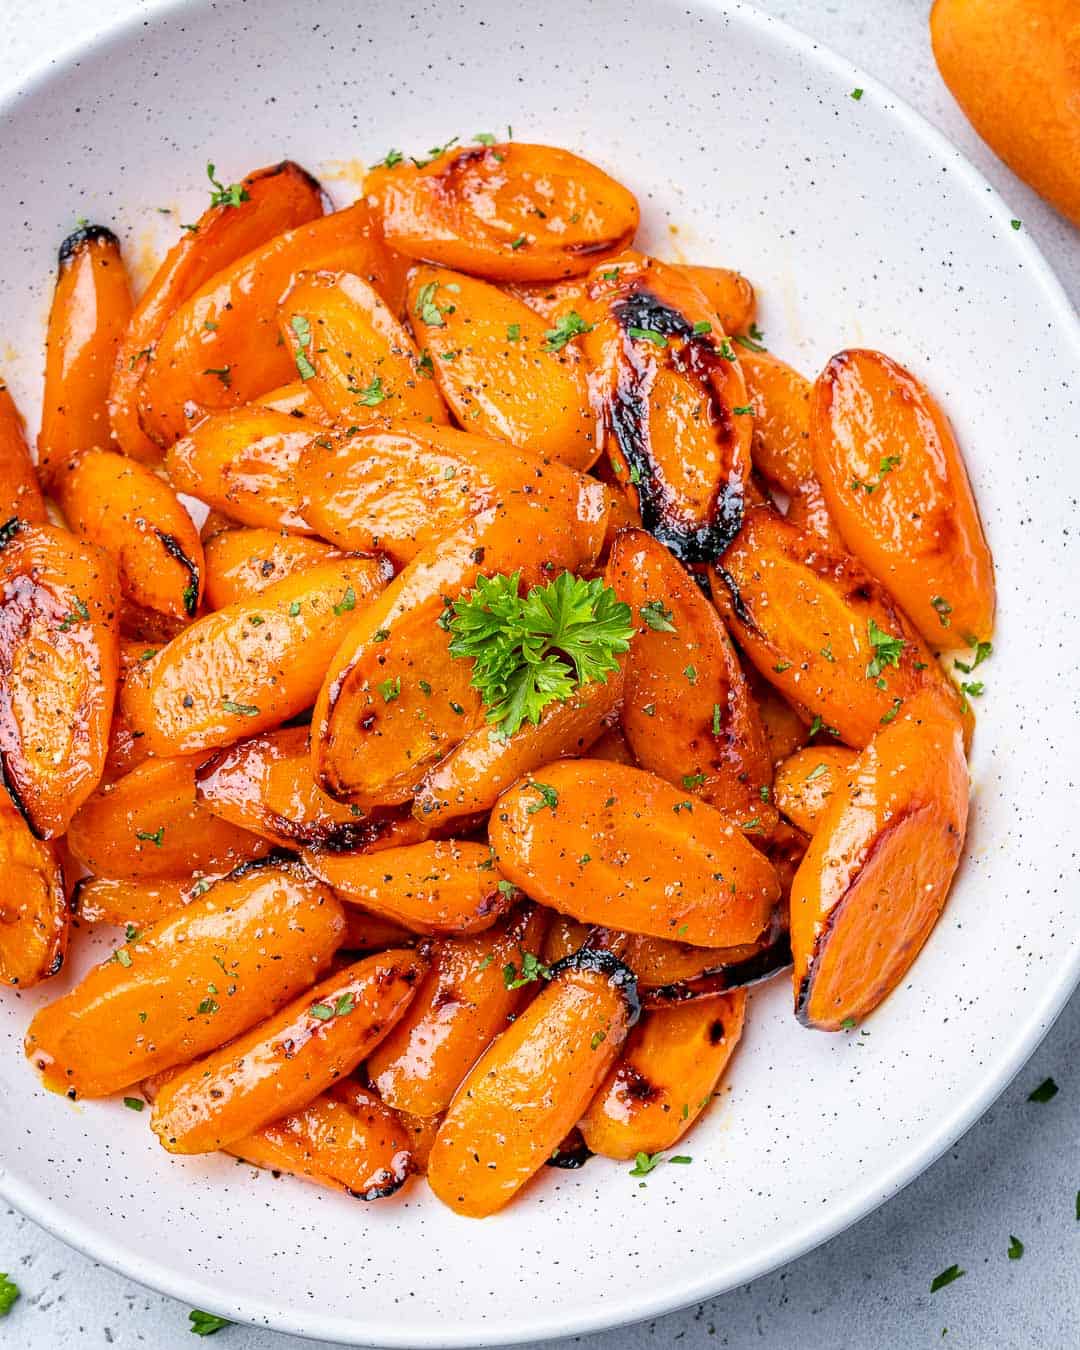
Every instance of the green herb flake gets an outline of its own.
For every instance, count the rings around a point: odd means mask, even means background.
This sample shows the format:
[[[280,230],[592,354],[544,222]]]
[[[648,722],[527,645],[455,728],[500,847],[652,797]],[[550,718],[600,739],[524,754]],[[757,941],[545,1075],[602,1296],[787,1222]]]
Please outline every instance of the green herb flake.
[[[543,350],[550,352],[560,351],[570,341],[575,337],[592,331],[593,325],[586,323],[574,309],[567,314],[560,317],[553,328],[546,330]]]
[[[862,88],[856,88],[851,91],[850,97],[857,102],[862,99],[864,91]]]
[[[125,1096],[123,1099],[124,1106],[136,1112],[140,1112],[144,1109],[145,1103],[143,1099],[135,1097]]]
[[[595,1052],[606,1038],[606,1030],[597,1030],[592,1036],[590,1042],[590,1049]]]
[[[935,595],[930,602],[932,607],[937,614],[941,626],[945,628],[949,628],[951,624],[950,616],[952,611],[952,607],[943,596]]]
[[[220,1006],[213,997],[206,997],[197,1005],[197,1013],[200,1015],[214,1015],[220,1010]]]
[[[159,848],[163,846],[165,827],[162,825],[156,830],[152,832],[140,830],[135,830],[135,836],[138,841],[152,843]]]
[[[206,167],[207,175],[214,190],[211,195],[211,206],[224,205],[234,207],[238,206],[243,202],[250,200],[250,195],[242,184],[235,183],[225,186],[215,178],[215,165],[209,161]]]
[[[1029,1094],[1027,1101],[1041,1103],[1049,1102],[1060,1091],[1053,1077],[1048,1077]]]
[[[361,388],[351,379],[347,388],[349,393],[354,396],[354,402],[358,405],[366,407],[376,407],[389,397],[389,391],[384,389],[381,377],[375,375],[366,387]]]
[[[663,1160],[664,1155],[661,1151],[650,1155],[642,1150],[636,1153],[634,1166],[630,1169],[630,1175],[636,1177],[645,1176],[651,1173]]]
[[[527,241],[527,236],[523,233],[514,240],[510,242],[510,248],[515,251],[524,246]]]
[[[201,1310],[193,1310],[189,1312],[190,1332],[199,1336],[207,1336],[215,1334],[223,1328],[232,1325],[228,1320]]]
[[[383,159],[372,165],[373,168],[393,168],[402,162],[404,157],[403,153],[399,150],[391,148],[386,154]]]
[[[333,606],[333,613],[338,616],[355,609],[356,601],[356,595],[353,587],[350,585],[346,588],[341,601]]]
[[[311,339],[310,322],[304,315],[296,314],[290,320],[290,325],[297,340],[297,345],[294,351],[294,357],[298,372],[302,380],[306,381],[316,376],[316,371],[305,350],[310,346]]]
[[[1024,1254],[1024,1243],[1014,1235],[1010,1235],[1007,1255],[1009,1260],[1018,1260],[1022,1258]]]
[[[712,326],[710,322],[705,320],[701,320],[694,323],[692,332],[696,335],[703,335],[712,332]]]
[[[435,294],[440,282],[432,281],[421,287],[417,295],[415,312],[422,322],[433,327],[446,327],[443,312],[435,301]]]
[[[683,669],[684,676],[692,686],[695,686],[697,682],[697,674],[696,669],[693,665],[689,665]]]
[[[550,809],[554,811],[558,804],[558,795],[556,790],[549,785],[533,781],[527,785],[540,794],[541,801],[532,804],[526,808],[526,814],[533,815],[544,809]]]
[[[881,675],[884,669],[890,666],[898,668],[905,643],[904,639],[893,635],[881,629],[872,617],[867,621],[867,633],[869,642],[874,654],[866,668],[866,678],[878,679]]]
[[[827,767],[824,763],[820,763],[808,774],[807,774],[804,781],[808,783],[815,781],[827,772]]]
[[[489,147],[494,144],[496,139],[494,135],[490,133],[476,133],[473,140],[485,146]]]
[[[673,611],[667,608],[658,600],[647,602],[639,608],[640,617],[644,620],[648,627],[654,631],[675,633],[677,629],[673,621],[674,615]]]
[[[515,342],[519,340],[521,336],[521,327],[520,323],[515,322],[507,325],[507,341]]]
[[[703,785],[706,780],[706,775],[699,771],[692,774],[682,775],[682,784],[685,790],[693,790]]]
[[[385,703],[389,704],[400,696],[401,690],[401,676],[396,676],[379,683],[377,687]]]
[[[935,1292],[964,1276],[966,1272],[957,1265],[953,1264],[934,1277],[930,1286],[930,1293]]]
[[[1019,231],[1022,226],[1022,220],[1014,218],[1010,220],[1010,227],[1015,231]]]
[[[231,368],[228,364],[220,368],[207,368],[202,371],[203,375],[215,375],[226,389],[231,386]]]
[[[7,1316],[20,1296],[20,1289],[9,1277],[7,1273],[0,1273],[0,1318]]]
[[[660,348],[666,348],[668,344],[667,337],[658,331],[629,325],[626,330],[628,336],[634,339],[648,342]]]
[[[504,986],[508,990],[513,990],[538,980],[551,978],[552,970],[533,953],[518,950],[521,957],[520,974],[514,963],[509,963],[503,967]]]
[[[964,641],[973,649],[973,656],[970,662],[965,662],[954,658],[954,667],[966,674],[970,674],[993,654],[993,647],[991,641],[982,641],[972,636],[967,636]]]
[[[260,708],[255,705],[242,704],[223,698],[221,701],[221,708],[228,713],[235,715],[247,717],[254,717],[260,715]]]
[[[713,737],[719,737],[722,733],[722,705],[714,703],[713,707],[711,728]]]

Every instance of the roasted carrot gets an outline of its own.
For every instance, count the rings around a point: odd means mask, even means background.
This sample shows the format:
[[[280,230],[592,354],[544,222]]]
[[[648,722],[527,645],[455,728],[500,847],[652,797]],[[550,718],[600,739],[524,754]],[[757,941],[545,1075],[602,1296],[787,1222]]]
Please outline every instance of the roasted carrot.
[[[895,597],[933,647],[954,647],[990,637],[994,624],[995,598],[993,563],[959,447],[949,423],[933,396],[913,374],[880,352],[856,349],[834,355],[813,387],[810,424],[813,460],[830,513],[850,550]]]
[[[117,237],[103,226],[87,225],[69,236],[60,246],[57,281],[49,317],[41,426],[38,441],[38,463],[46,486],[59,466],[74,452],[93,448],[108,449],[113,444],[107,410],[108,387],[115,360],[131,311],[131,295]]]
[[[305,850],[304,857],[309,870],[333,888],[340,899],[397,922],[415,932],[430,934],[464,934],[489,929],[519,896],[493,864],[490,850],[483,844],[468,841],[442,840],[421,842],[369,853],[347,853],[334,850]]]
[[[334,1083],[352,1072],[404,1012],[428,966],[427,958],[417,950],[399,949],[376,954],[338,971],[229,1044],[171,1074],[156,1093],[150,1123],[161,1144],[172,1153],[202,1153],[225,1147],[304,1107]]]
[[[25,435],[24,423],[7,386],[0,376],[0,524],[15,517],[28,523],[45,523],[47,519],[44,499]]]
[[[340,551],[317,539],[266,528],[222,529],[204,544],[205,564],[205,596],[209,608],[217,609],[258,596],[274,584],[320,563],[341,558]]]
[[[8,796],[0,786],[0,872],[4,879],[0,892],[0,983],[27,988],[57,973],[63,964],[68,938],[68,907],[60,859],[55,844],[37,839]]]
[[[513,141],[465,148],[438,155],[420,170],[404,163],[370,175],[364,187],[377,206],[387,244],[404,254],[495,280],[520,281],[552,280],[585,272],[598,257],[626,247],[638,226],[638,203],[628,191],[594,165],[562,149]]]
[[[960,721],[931,695],[915,698],[896,721],[879,732],[850,766],[845,783],[836,790],[817,822],[811,843],[795,877],[791,895],[791,940],[797,1017],[807,1026],[834,1031],[860,1022],[897,986],[930,934],[939,917],[963,848],[968,812],[968,778]]]
[[[756,311],[756,298],[753,286],[743,275],[732,269],[691,264],[676,264],[677,269],[685,273],[704,295],[717,317],[724,334],[741,334],[753,321]],[[740,351],[740,360],[744,359]]]
[[[368,1059],[367,1073],[383,1101],[414,1116],[431,1118],[444,1112],[462,1080],[488,1045],[520,1012],[536,989],[528,959],[538,958],[546,924],[545,915],[534,906],[523,906],[484,934],[440,940],[433,946],[431,967],[407,1012]]]
[[[798,828],[812,835],[832,796],[841,789],[855,757],[854,752],[843,746],[821,745],[807,747],[797,751],[777,766],[774,783],[774,800],[779,811]]]
[[[352,625],[385,584],[388,571],[379,559],[359,558],[324,563],[275,584],[260,596],[230,605],[197,621],[127,676],[121,695],[122,709],[133,729],[143,733],[153,754],[173,755],[218,747],[277,724],[311,706],[333,654]]]
[[[502,1208],[545,1162],[580,1117],[617,1057],[637,1011],[636,990],[631,972],[609,952],[584,949],[552,970],[550,981],[528,1008],[491,1044],[461,1084],[437,1134],[428,1162],[428,1181],[435,1194],[456,1213],[481,1218]]]
[[[215,274],[280,233],[293,229],[322,215],[322,193],[319,183],[297,164],[287,161],[252,172],[241,181],[239,193],[213,202],[193,226],[184,228],[146,287],[134,309],[117,352],[108,391],[108,409],[113,439],[126,455],[152,462],[160,457],[160,448],[142,431],[138,415],[138,389],[161,332],[176,309]]]
[[[410,275],[408,298],[410,321],[427,354],[435,381],[462,426],[582,470],[588,468],[600,454],[594,414],[590,406],[585,366],[576,345],[564,340],[565,319],[552,327],[521,301],[488,283],[465,274],[422,265]]]
[[[226,1151],[255,1166],[295,1175],[367,1202],[394,1195],[404,1184],[413,1170],[410,1131],[376,1095],[347,1079],[293,1113],[229,1144]]]
[[[216,816],[196,802],[195,771],[201,759],[200,755],[147,760],[124,777],[100,789],[84,803],[71,822],[67,842],[78,861],[100,876],[128,879],[183,877],[194,871],[221,872],[269,852],[269,841]]]
[[[35,1014],[26,1039],[26,1053],[50,1089],[73,1096],[103,1097],[161,1071],[188,1062],[235,1037],[313,983],[326,968],[345,931],[341,907],[328,890],[295,865],[256,864],[239,870],[177,913],[161,920],[119,947],[70,992]]]
[[[0,763],[6,788],[39,838],[59,836],[102,777],[117,681],[119,581],[113,557],[57,527],[9,522],[0,529]]]
[[[297,420],[305,419],[318,424],[327,424],[327,411],[316,397],[308,382],[298,378],[297,379],[259,396],[255,401],[258,405],[280,412],[288,414]]]
[[[745,990],[737,990],[717,998],[645,1012],[629,1037],[623,1052],[579,1123],[585,1142],[592,1152],[616,1159],[632,1159],[641,1151],[651,1155],[673,1147],[710,1103],[742,1034],[746,1001]]]
[[[757,940],[767,925],[780,889],[772,866],[718,811],[641,769],[588,759],[553,763],[501,796],[489,822],[489,834],[498,870],[530,897],[584,921],[709,947],[729,946]]]
[[[386,416],[443,424],[450,419],[431,372],[409,334],[371,283],[349,272],[301,272],[279,307],[278,323],[282,342],[293,354],[299,373],[325,409],[327,420],[360,426]]]
[[[221,874],[201,874],[183,877],[117,878],[88,875],[75,884],[71,906],[81,920],[90,924],[103,924],[141,929],[175,913],[208,891]]]

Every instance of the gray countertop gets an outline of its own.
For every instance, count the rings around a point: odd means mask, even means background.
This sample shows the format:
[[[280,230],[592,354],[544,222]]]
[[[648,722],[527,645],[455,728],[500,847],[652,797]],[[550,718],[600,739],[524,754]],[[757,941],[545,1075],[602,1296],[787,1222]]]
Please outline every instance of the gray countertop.
[[[907,1350],[944,1344],[957,1350],[1066,1350],[1080,1341],[1080,996],[1074,998],[1028,1065],[990,1111],[947,1155],[890,1203],[846,1233],[790,1266],[706,1304],[633,1328],[563,1342],[590,1350],[712,1349],[716,1347],[816,1350]],[[880,77],[958,145],[998,189],[1041,247],[1074,299],[1080,299],[1080,236],[993,157],[958,111],[932,64],[926,25],[929,0],[757,0],[760,7],[816,37]],[[17,1213],[0,1209],[0,1266],[21,1286],[22,1297],[0,1327],[4,1350],[36,1350],[56,1346],[175,1349],[191,1345],[186,1308],[128,1281],[72,1251]],[[31,66],[121,16],[144,7],[141,0],[38,0],[35,6],[0,4],[0,88]],[[213,1343],[216,1350],[299,1350],[314,1343],[234,1326]],[[1030,1103],[1027,1095],[1049,1075],[1061,1089],[1049,1103]],[[964,1277],[932,1295],[931,1278],[956,1262]],[[1011,1236],[1025,1244],[1022,1258],[1008,1259]]]

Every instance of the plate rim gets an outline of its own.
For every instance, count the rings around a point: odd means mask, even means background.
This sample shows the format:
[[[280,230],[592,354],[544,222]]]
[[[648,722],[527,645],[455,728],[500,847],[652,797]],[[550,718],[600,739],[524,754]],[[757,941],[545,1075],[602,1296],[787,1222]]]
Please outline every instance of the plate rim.
[[[733,1264],[721,1280],[702,1276],[662,1291],[639,1290],[617,1302],[600,1304],[567,1320],[555,1310],[519,1330],[504,1331],[483,1325],[446,1327],[433,1334],[411,1334],[396,1323],[375,1328],[333,1315],[284,1307],[267,1298],[232,1302],[207,1281],[178,1272],[94,1231],[90,1224],[68,1216],[61,1203],[38,1195],[32,1185],[12,1176],[0,1159],[0,1198],[65,1243],[121,1275],[190,1307],[212,1312],[236,1322],[303,1337],[380,1350],[474,1350],[599,1333],[657,1318],[721,1295],[771,1273],[831,1240],[883,1205],[927,1169],[981,1118],[1027,1063],[1080,983],[1080,951],[1078,947],[999,1053],[987,1081],[902,1153],[887,1174],[813,1218],[797,1225],[762,1254]],[[826,77],[863,89],[916,140],[952,169],[968,192],[979,195],[989,218],[1007,226],[1013,217],[999,191],[948,137],[885,83],[822,41],[742,0],[694,0],[699,8],[756,28],[761,36],[818,67]],[[190,11],[212,7],[210,0],[151,0],[124,17],[105,24],[32,65],[24,77],[0,86],[0,120],[25,97],[46,91],[82,59],[121,45],[150,24]],[[1057,316],[1061,331],[1070,336],[1080,365],[1080,319],[1058,277],[1028,232],[1018,230],[1008,242]]]

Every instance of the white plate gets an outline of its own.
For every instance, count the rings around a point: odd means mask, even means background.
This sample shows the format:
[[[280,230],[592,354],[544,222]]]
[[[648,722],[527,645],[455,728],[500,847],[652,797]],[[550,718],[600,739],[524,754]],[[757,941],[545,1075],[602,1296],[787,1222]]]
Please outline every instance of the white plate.
[[[803,1031],[791,1019],[785,980],[754,996],[748,1032],[723,1097],[686,1143],[692,1166],[659,1168],[642,1188],[623,1166],[596,1159],[581,1173],[550,1173],[504,1215],[479,1223],[454,1217],[417,1185],[400,1201],[366,1206],[219,1159],[171,1161],[151,1142],[145,1120],[117,1103],[74,1105],[38,1090],[18,1045],[38,995],[4,996],[0,1008],[0,1191],[19,1208],[92,1256],[192,1305],[311,1336],[377,1346],[470,1346],[585,1332],[682,1306],[753,1278],[835,1234],[908,1182],[974,1121],[1030,1053],[1078,980],[1075,821],[1066,794],[1079,751],[1076,517],[1080,470],[1075,394],[1080,345],[1074,314],[1037,252],[986,183],[945,142],[876,82],[778,23],[745,8],[679,0],[378,5],[350,0],[262,0],[258,6],[175,4],[139,17],[33,78],[1,114],[3,364],[32,410],[55,247],[80,215],[117,227],[137,263],[170,205],[187,221],[206,203],[205,160],[214,158],[225,181],[285,155],[348,176],[351,162],[489,130],[569,146],[595,158],[639,192],[650,241],[661,253],[740,267],[758,284],[769,345],[811,373],[843,345],[878,345],[923,376],[955,420],[999,566],[1000,618],[974,752],[975,807],[966,861],[942,922],[905,984],[860,1034],[829,1036]]]

